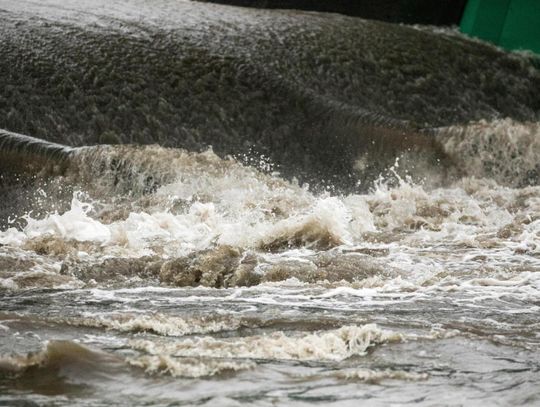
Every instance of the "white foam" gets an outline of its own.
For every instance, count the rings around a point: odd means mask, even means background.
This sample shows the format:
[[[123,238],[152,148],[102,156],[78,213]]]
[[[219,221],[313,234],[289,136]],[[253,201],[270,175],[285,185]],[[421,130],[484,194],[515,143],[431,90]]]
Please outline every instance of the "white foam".
[[[322,250],[333,249],[329,256],[338,256],[340,252],[379,257],[375,276],[369,273],[361,280],[338,283],[339,275],[335,274],[330,285],[375,290],[377,294],[469,290],[477,290],[480,281],[512,281],[516,273],[540,271],[540,187],[505,188],[490,180],[464,178],[449,187],[430,190],[407,179],[398,178],[396,187],[381,180],[370,193],[345,196],[318,195],[276,176],[263,174],[252,168],[243,166],[231,159],[222,160],[211,151],[198,154],[152,146],[137,149],[122,145],[117,152],[113,147],[98,153],[127,155],[136,162],[140,159],[158,172],[163,162],[174,163],[163,170],[174,169],[172,180],[163,184],[149,199],[132,202],[96,202],[79,193],[74,196],[69,210],[62,214],[52,213],[40,220],[27,217],[28,225],[21,231],[12,228],[0,233],[0,242],[52,270],[46,256],[32,251],[47,249],[39,240],[48,236],[58,239],[67,247],[74,245],[71,256],[82,262],[101,261],[106,258],[125,257],[158,256],[162,259],[173,259],[225,245],[237,246],[244,259],[248,252],[258,258],[253,275],[262,276],[274,266],[286,265],[313,273],[319,266],[316,258]],[[534,295],[536,278],[518,286],[515,295]],[[505,290],[505,283],[484,285],[482,289],[497,295]],[[109,222],[100,215],[115,210],[122,214]],[[266,283],[283,289],[286,282]],[[94,245],[77,245],[72,242],[90,242]],[[496,270],[505,270],[510,275],[502,275]]]
[[[83,318],[65,320],[67,324],[94,327],[103,327],[109,329],[127,332],[150,332],[166,336],[182,336],[190,334],[194,334],[209,333],[236,329],[240,326],[240,321],[229,318],[213,318],[199,317],[185,318],[166,315],[160,313],[144,314],[140,315],[123,313],[125,314],[94,315]]]
[[[82,202],[75,196],[72,200],[70,210],[60,215],[56,213],[52,214],[41,220],[37,220],[33,219],[29,216],[26,217],[28,223],[23,231],[27,238],[32,238],[46,235],[58,237],[68,240],[87,241],[105,243],[109,241],[111,236],[110,230],[106,226],[91,218],[88,214],[92,209],[91,204]]]
[[[169,374],[175,377],[181,377],[196,378],[212,376],[225,372],[231,372],[250,369],[256,366],[254,362],[241,362],[217,360],[205,360],[189,358],[180,359],[165,355],[147,355],[145,356],[128,358],[127,362],[133,366],[141,367],[148,373],[154,373]]]
[[[129,346],[155,356],[184,357],[194,357],[287,360],[330,360],[339,361],[357,355],[365,355],[368,348],[388,342],[398,342],[404,339],[399,333],[383,330],[372,324],[362,326],[347,326],[334,330],[318,332],[309,334],[287,335],[282,332],[275,332],[269,335],[224,339],[217,339],[209,337],[203,337],[195,339],[186,339],[178,342],[161,344],[148,340],[136,340],[130,341]]]
[[[20,231],[13,227],[12,227],[4,231],[0,231],[0,244],[5,245],[16,246],[20,246],[26,239],[27,235],[21,231]]]

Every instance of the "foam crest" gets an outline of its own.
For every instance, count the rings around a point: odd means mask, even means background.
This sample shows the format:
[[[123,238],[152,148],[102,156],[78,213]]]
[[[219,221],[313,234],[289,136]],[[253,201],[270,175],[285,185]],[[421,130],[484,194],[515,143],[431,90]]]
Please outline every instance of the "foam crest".
[[[183,336],[193,334],[204,334],[237,329],[241,326],[241,321],[231,318],[201,317],[184,318],[166,315],[159,313],[151,314],[123,314],[101,315],[64,321],[71,325],[103,328],[125,332],[149,332],[166,336]]]
[[[162,374],[167,374],[176,377],[198,378],[218,375],[223,373],[240,371],[254,368],[256,364],[252,362],[245,362],[214,360],[206,360],[199,358],[183,358],[179,359],[165,355],[152,355],[150,356],[143,356],[136,358],[128,358],[127,361],[130,365],[144,369],[148,373],[153,374],[157,373]]]
[[[252,359],[315,361],[340,361],[353,356],[362,356],[372,347],[390,342],[401,342],[403,338],[401,334],[380,329],[374,323],[362,326],[347,326],[334,330],[305,334],[287,335],[282,332],[275,332],[269,335],[223,339],[217,339],[209,337],[203,337],[195,339],[186,339],[178,342],[161,344],[147,340],[136,340],[130,341],[130,346],[153,356],[165,355],[171,357],[195,357]]]
[[[325,248],[332,247],[343,244],[350,244],[352,241],[352,236],[349,230],[349,224],[351,221],[351,214],[343,202],[333,197],[320,199],[316,202],[311,212],[306,215],[294,216],[279,222],[272,226],[261,240],[260,246],[264,248],[273,248],[308,247],[317,246],[320,248]]]
[[[71,208],[66,212],[60,215],[56,213],[52,214],[41,220],[35,220],[30,217],[26,218],[28,223],[24,230],[25,235],[29,238],[39,237],[45,235],[53,236],[68,240],[72,239],[78,241],[89,241],[101,243],[106,243],[111,237],[111,232],[107,227],[98,221],[91,218],[88,214],[93,208],[89,203],[85,203],[74,197],[71,203]]]

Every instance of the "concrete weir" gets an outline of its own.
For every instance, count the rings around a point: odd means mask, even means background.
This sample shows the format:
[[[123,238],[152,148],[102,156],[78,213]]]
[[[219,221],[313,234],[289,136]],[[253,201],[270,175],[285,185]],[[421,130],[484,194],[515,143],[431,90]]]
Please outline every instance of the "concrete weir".
[[[385,23],[338,15],[285,10],[259,10],[188,1],[98,0],[92,2],[47,0],[38,3],[22,0],[0,0],[0,82],[3,88],[0,98],[0,128],[72,146],[127,143],[152,144],[198,151],[211,147],[221,156],[232,155],[247,162],[264,154],[285,177],[296,177],[313,185],[328,184],[346,190],[356,189],[359,181],[367,185],[404,153],[419,151],[435,166],[444,160],[435,132],[421,130],[466,124],[473,121],[509,118],[518,121],[537,121],[540,116],[540,75],[528,56],[508,53],[453,32]]]

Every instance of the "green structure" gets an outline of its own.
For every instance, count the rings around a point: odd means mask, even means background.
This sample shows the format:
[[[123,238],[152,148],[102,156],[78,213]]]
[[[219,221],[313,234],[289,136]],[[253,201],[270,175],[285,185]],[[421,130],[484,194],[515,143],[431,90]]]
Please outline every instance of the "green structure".
[[[530,50],[540,54],[540,0],[468,0],[461,22],[461,31],[465,33],[491,42],[507,49],[518,50]]]

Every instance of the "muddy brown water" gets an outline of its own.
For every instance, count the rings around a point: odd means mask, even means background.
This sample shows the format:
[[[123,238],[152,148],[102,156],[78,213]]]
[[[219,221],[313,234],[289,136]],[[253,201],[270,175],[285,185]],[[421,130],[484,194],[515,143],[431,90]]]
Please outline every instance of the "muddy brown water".
[[[0,2],[10,58],[34,48],[36,65],[13,79],[9,99],[14,111],[6,120],[7,129],[58,141],[64,131],[70,144],[108,143],[111,137],[128,144],[77,149],[60,165],[40,147],[33,152],[52,166],[35,170],[28,149],[4,148],[9,161],[3,161],[0,245],[0,405],[50,406],[313,405],[349,406],[364,405],[536,405],[540,403],[540,188],[538,184],[540,134],[536,97],[527,93],[538,78],[526,56],[505,53],[450,33],[423,27],[392,27],[334,15],[240,9],[189,2],[54,2]],[[74,47],[105,38],[113,31],[121,57],[124,44],[140,44],[167,29],[174,45],[184,33],[189,44],[221,57],[264,38],[288,56],[266,67],[273,73],[288,73],[287,93],[269,96],[272,107],[285,97],[290,103],[286,112],[251,102],[265,97],[258,95],[224,107],[222,116],[203,109],[199,102],[207,97],[205,81],[194,84],[185,115],[174,115],[165,101],[154,107],[148,88],[130,90],[144,99],[131,99],[138,122],[116,120],[110,127],[119,134],[100,135],[101,128],[112,116],[101,96],[114,93],[107,84],[122,80],[106,76],[91,85],[74,74],[72,86],[87,84],[97,95],[84,93],[75,111],[50,95],[69,90],[56,86],[50,93],[37,86],[23,109],[17,102],[26,75],[56,62],[65,67],[70,58],[56,59],[41,50],[63,53],[70,45],[57,46],[63,29],[78,34]],[[479,84],[477,97],[470,92],[477,71],[466,72],[466,62],[448,67],[450,77],[460,67],[465,70],[459,89],[435,87],[430,94],[430,80],[387,84],[395,93],[368,94],[385,81],[383,73],[371,87],[354,82],[364,78],[341,58],[351,50],[341,49],[317,65],[291,45],[310,36],[309,26],[357,32],[373,29],[393,35],[400,30],[473,52],[478,47],[498,61],[483,79],[507,70],[512,73],[499,89],[489,79]],[[345,173],[339,156],[324,149],[337,137],[348,137],[377,125],[391,133],[424,117],[434,139],[423,133],[398,146],[379,143],[372,150],[350,149],[346,188],[326,188]],[[318,136],[305,154],[337,162],[298,162],[303,146],[294,144],[311,131]],[[341,120],[350,120],[351,105],[369,107],[358,128],[334,126]],[[313,172],[313,180],[326,170],[331,176],[319,185],[307,185],[292,176],[297,168]],[[81,132],[77,128],[95,103],[103,108],[102,116]],[[272,154],[246,154],[245,141],[259,140]],[[382,150],[386,161],[377,163],[381,177],[373,180],[370,164]],[[216,149],[189,147],[214,140],[216,133],[225,137]],[[317,35],[345,46],[347,39],[322,30]],[[204,24],[223,28],[216,43]],[[289,135],[299,128],[303,133],[296,138],[273,138],[268,135]],[[34,30],[49,33],[31,47]],[[227,82],[230,59],[224,58],[222,79]],[[424,99],[404,97],[414,89],[424,93]],[[288,140],[273,151],[269,140]],[[396,70],[376,54],[373,61]],[[326,66],[336,77],[317,70],[317,66]],[[23,175],[8,172],[26,164]],[[407,149],[416,143],[422,145],[421,153]],[[136,147],[132,141],[161,143]],[[259,67],[268,53],[254,57]],[[394,118],[381,120],[379,108]],[[30,120],[16,121],[22,111]],[[276,161],[282,149],[291,153]],[[224,126],[227,117],[241,118]],[[298,100],[297,87],[307,89]],[[147,78],[162,78],[152,70]],[[353,61],[366,61],[353,53]]]

